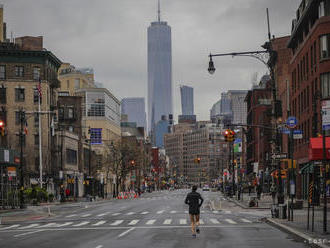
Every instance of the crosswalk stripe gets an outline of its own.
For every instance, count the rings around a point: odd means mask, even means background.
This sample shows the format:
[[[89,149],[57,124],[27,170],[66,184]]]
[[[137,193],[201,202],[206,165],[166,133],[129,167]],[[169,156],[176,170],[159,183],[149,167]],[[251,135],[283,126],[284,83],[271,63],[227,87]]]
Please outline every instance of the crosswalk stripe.
[[[90,214],[84,214],[86,215],[82,215],[82,217],[87,217],[92,215]]]
[[[203,220],[201,219],[200,218],[199,222],[201,225],[205,224]]]
[[[201,213],[205,213],[204,209],[203,211],[202,209]]]
[[[171,224],[172,220],[173,219],[167,219],[162,223],[165,224]]]
[[[74,217],[78,215],[76,214],[72,214],[65,217],[69,218]]]
[[[41,224],[30,224],[30,225],[23,227],[17,228],[20,229],[26,229],[36,227],[40,225]]]
[[[231,214],[231,211],[225,211],[226,214]]]
[[[16,225],[7,226],[9,227],[0,228],[0,230],[6,230],[18,227],[21,225],[17,224],[14,224]]]
[[[59,224],[55,227],[62,227],[67,226],[73,224],[73,222],[67,222],[63,224]]]
[[[105,221],[100,221],[94,224],[91,225],[93,226],[97,226],[102,225],[107,222]]]
[[[213,213],[217,214],[218,213],[220,212],[218,211],[213,211]]]
[[[57,224],[55,223],[48,223],[48,224],[41,226],[39,226],[39,228],[50,227],[54,226]]]
[[[122,213],[116,213],[112,214],[112,216],[117,216],[121,214]]]
[[[144,215],[150,213],[146,211],[144,212],[140,213]]]
[[[184,213],[188,213],[188,211],[184,211]]]
[[[176,213],[178,211],[172,211],[169,213]]]
[[[138,220],[132,220],[132,221],[127,224],[129,225],[135,225],[140,221]]]
[[[220,222],[216,219],[213,218],[209,220],[214,224],[219,224]]]
[[[135,212],[130,212],[125,215],[133,215],[134,213]]]
[[[154,219],[150,220],[149,219],[146,223],[146,225],[153,225],[154,224],[156,220]]]
[[[230,219],[226,219],[224,220],[231,224],[236,224],[238,223]]]
[[[73,227],[77,227],[89,224],[91,222],[85,221],[83,222],[82,222],[78,224],[73,225]]]
[[[157,211],[157,214],[161,214],[164,213],[164,210],[160,210],[162,211]]]
[[[97,215],[99,217],[105,216],[106,215],[110,213],[111,212],[108,212],[104,213]]]
[[[123,223],[124,220],[117,220],[109,225],[113,226],[118,225],[122,223]]]
[[[180,219],[180,224],[184,225],[187,224],[187,220],[185,219]]]
[[[248,223],[252,223],[252,221],[242,218],[241,220],[244,222]]]

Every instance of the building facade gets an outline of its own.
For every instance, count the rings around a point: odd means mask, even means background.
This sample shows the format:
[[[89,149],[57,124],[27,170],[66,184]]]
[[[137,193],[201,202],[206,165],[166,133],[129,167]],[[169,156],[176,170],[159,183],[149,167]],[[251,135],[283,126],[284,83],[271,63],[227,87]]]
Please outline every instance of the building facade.
[[[231,104],[231,110],[233,119],[232,122],[234,124],[246,124],[247,110],[246,102],[244,101],[247,94],[247,91],[245,90],[229,90],[228,92],[228,96],[230,100]]]
[[[180,86],[181,100],[182,115],[194,115],[194,101],[193,88],[188,86]]]

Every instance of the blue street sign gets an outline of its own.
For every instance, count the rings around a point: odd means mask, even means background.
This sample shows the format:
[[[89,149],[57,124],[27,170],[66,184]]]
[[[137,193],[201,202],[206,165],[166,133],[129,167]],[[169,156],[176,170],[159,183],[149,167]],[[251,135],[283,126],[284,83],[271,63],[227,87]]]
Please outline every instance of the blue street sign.
[[[295,128],[298,123],[298,120],[295,118],[297,117],[291,116],[289,117],[288,118],[286,123],[289,128]]]
[[[293,134],[303,134],[302,130],[293,130]]]
[[[284,134],[290,134],[290,130],[289,129],[285,127],[281,127],[280,129],[279,127],[279,131]]]
[[[327,125],[322,125],[322,129],[325,130],[330,130],[330,124],[325,124]]]

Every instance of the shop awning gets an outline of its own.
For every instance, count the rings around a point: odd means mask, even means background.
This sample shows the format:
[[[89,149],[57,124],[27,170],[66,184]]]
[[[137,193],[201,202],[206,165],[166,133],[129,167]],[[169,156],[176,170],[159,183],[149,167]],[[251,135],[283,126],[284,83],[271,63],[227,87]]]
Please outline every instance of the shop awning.
[[[323,144],[322,137],[317,137],[319,138],[310,138],[309,149],[309,159],[310,161],[315,160],[322,160],[323,158]],[[330,137],[326,137],[326,159],[330,159]]]

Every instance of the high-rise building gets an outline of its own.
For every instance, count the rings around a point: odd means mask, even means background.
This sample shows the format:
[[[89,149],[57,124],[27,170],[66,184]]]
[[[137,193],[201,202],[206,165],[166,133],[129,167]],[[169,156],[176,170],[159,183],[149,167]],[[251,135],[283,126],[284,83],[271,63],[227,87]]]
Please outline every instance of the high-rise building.
[[[143,98],[123,98],[121,102],[121,113],[127,115],[128,117],[128,122],[135,122],[137,126],[138,127],[142,127],[146,128],[146,122],[145,103],[145,99]]]
[[[245,97],[246,97],[248,91],[246,90],[229,90],[228,92],[228,96],[231,102],[231,109],[233,120],[232,118],[232,123],[235,124],[246,124],[247,112],[247,105],[245,101]]]
[[[159,1],[158,3],[158,21],[152,22],[148,29],[148,130],[154,133],[154,129],[158,121],[161,120],[162,115],[168,116],[173,113],[172,105],[172,67],[171,44],[171,27],[165,22],[160,20],[160,12]]]
[[[193,92],[193,88],[188,86],[180,86],[181,99],[182,115],[194,115],[194,101]]]

